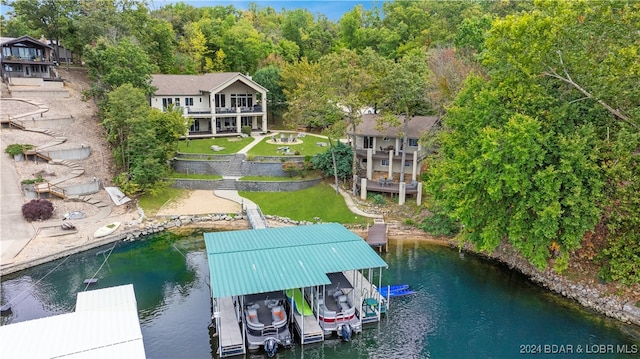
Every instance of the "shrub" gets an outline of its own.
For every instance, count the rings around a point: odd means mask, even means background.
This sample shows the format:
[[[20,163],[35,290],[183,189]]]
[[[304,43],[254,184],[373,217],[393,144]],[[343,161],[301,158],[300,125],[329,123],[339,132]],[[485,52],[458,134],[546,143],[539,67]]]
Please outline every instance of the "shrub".
[[[42,176],[38,176],[38,178],[32,179],[28,179],[21,181],[21,184],[28,185],[37,183],[41,183],[45,181]]]
[[[23,153],[23,148],[28,150],[33,148],[33,145],[29,144],[11,144],[10,146],[9,144],[5,150],[5,153],[10,154],[8,155],[13,156],[18,155]]]
[[[251,126],[241,126],[241,131],[242,133],[248,135],[246,136],[251,136]]]
[[[385,198],[380,194],[372,194],[371,193],[370,198],[375,204],[381,205],[384,205],[386,202]]]
[[[34,220],[44,220],[48,219],[52,216],[54,209],[53,205],[50,201],[41,199],[35,199],[27,203],[22,206],[22,212],[25,219],[30,222]]]

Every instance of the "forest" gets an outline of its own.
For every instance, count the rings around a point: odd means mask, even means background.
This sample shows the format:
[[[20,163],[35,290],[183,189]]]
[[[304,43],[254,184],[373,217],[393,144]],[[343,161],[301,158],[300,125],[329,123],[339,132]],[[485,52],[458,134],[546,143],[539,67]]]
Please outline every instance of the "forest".
[[[123,172],[142,191],[162,179],[147,172],[151,167],[157,175],[173,146],[167,144],[180,133],[179,116],[154,114],[145,106],[145,96],[151,95],[150,76],[155,73],[192,74],[233,71],[247,74],[269,90],[267,101],[288,126],[304,125],[322,128],[335,139],[359,122],[359,110],[367,106],[378,109],[384,122],[403,128],[415,115],[435,115],[440,119],[437,128],[423,134],[422,145],[430,149],[423,177],[430,209],[441,225],[455,227],[461,242],[472,242],[480,250],[490,251],[507,242],[538,267],[565,271],[572,260],[587,260],[600,267],[599,280],[629,287],[640,283],[640,85],[640,1],[539,0],[533,1],[386,1],[371,10],[356,5],[336,21],[304,9],[280,10],[252,3],[245,10],[230,6],[196,7],[178,1],[151,11],[145,0],[1,0],[13,8],[0,22],[2,37],[43,36],[72,50],[80,63],[87,67],[94,85],[87,94],[100,104],[102,119]],[[131,150],[151,141],[157,142],[153,158],[131,158]]]

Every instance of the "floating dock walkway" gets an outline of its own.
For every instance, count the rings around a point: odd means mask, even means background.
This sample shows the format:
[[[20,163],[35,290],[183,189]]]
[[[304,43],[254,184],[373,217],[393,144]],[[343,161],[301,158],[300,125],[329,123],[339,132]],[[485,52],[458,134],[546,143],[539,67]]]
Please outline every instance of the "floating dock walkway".
[[[244,343],[244,337],[240,327],[236,316],[236,312],[233,301],[231,297],[225,297],[216,299],[218,311],[214,313],[214,319],[216,322],[218,328],[219,348],[218,354],[223,357],[245,354],[246,350]]]

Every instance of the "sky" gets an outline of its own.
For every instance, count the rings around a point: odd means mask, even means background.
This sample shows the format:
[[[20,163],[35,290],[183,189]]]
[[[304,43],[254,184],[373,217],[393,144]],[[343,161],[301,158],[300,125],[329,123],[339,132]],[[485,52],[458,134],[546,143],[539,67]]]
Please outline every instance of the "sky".
[[[344,13],[349,11],[357,5],[362,5],[366,9],[370,9],[376,6],[381,6],[383,1],[379,0],[326,0],[322,1],[314,0],[280,0],[276,1],[266,0],[241,1],[229,0],[183,0],[181,1],[197,7],[221,5],[224,6],[232,5],[238,9],[246,9],[249,3],[253,2],[260,7],[265,7],[269,6],[277,11],[281,11],[282,9],[291,10],[302,8],[309,10],[313,15],[322,14],[326,16],[329,20],[336,21],[340,19]],[[159,8],[169,3],[176,3],[180,0],[149,0],[149,7],[152,9]]]
[[[349,11],[357,5],[362,5],[366,9],[370,9],[380,5],[385,1],[379,0],[325,0],[321,1],[317,0],[279,0],[275,1],[267,0],[240,1],[234,0],[148,0],[148,5],[151,10],[157,9],[170,3],[183,2],[196,7],[221,5],[224,6],[233,5],[235,8],[245,10],[250,2],[256,3],[260,7],[265,7],[269,6],[279,12],[283,9],[290,10],[301,8],[309,10],[315,16],[321,14],[325,15],[329,20],[338,21],[344,13]],[[0,15],[5,15],[12,8],[7,6],[0,6]]]

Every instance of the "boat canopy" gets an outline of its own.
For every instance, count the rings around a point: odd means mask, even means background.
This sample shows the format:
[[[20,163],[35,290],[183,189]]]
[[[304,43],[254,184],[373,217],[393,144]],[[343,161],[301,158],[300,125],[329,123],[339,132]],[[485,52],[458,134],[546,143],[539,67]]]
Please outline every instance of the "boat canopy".
[[[204,235],[209,265],[212,297],[219,298],[330,284],[329,273],[372,268],[387,268],[387,263],[361,238],[338,223],[325,224],[205,233]]]

